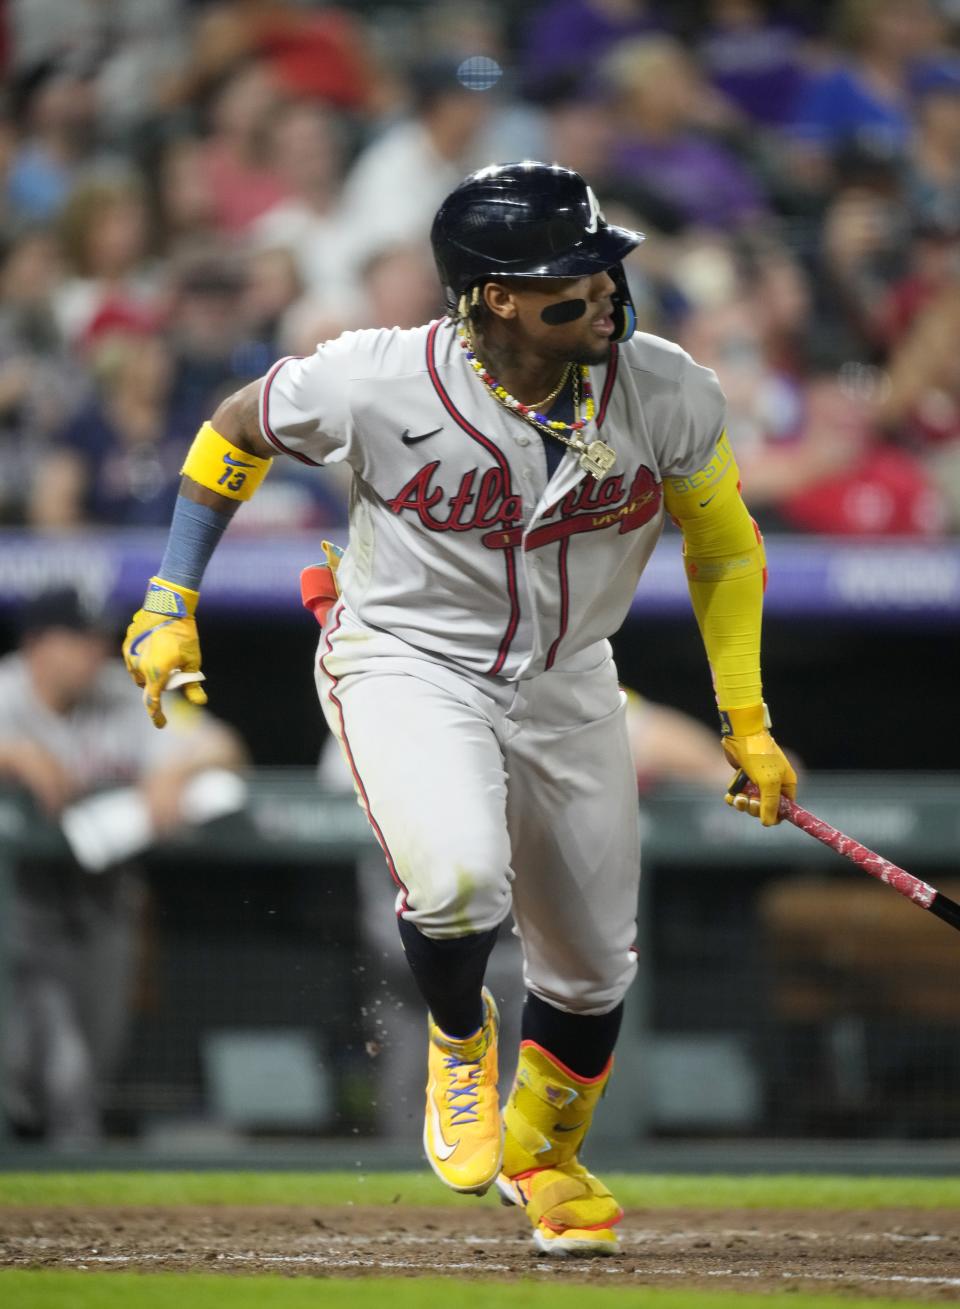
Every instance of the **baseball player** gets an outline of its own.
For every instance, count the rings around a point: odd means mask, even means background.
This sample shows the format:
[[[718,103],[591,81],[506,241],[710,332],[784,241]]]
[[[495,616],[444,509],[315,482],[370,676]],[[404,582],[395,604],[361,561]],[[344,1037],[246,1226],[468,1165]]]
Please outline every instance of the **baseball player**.
[[[636,784],[624,722],[624,703],[607,638],[620,627],[668,512],[681,526],[690,592],[714,679],[726,758],[758,788],[759,798],[728,792],[728,801],[774,824],[780,793],[794,794],[795,774],[767,730],[758,669],[764,557],[758,533],[740,497],[736,461],[724,434],[724,401],[715,376],[667,340],[633,332],[635,320],[621,261],[643,236],[608,224],[584,179],[561,166],[527,162],[487,167],[457,186],[435,216],[431,242],[450,313],[421,328],[350,331],[304,358],[287,358],[220,406],[190,447],[166,553],[128,630],[124,654],[154,722],[162,726],[161,693],[171,680],[200,675],[200,651],[194,615],[204,566],[238,502],[250,497],[278,453],[316,467],[344,461],[353,469],[349,544],[336,573],[337,598],[326,617],[315,667],[319,694],[393,878],[400,935],[415,979],[430,1011],[424,1149],[434,1171],[455,1191],[483,1194],[495,1181],[504,1199],[525,1209],[537,1249],[553,1255],[614,1252],[620,1205],[578,1156],[610,1073],[625,992],[635,972],[634,934],[639,870]],[[511,907],[522,940],[526,994],[518,1071],[502,1117],[497,1096],[497,1012],[482,983],[488,954]],[[196,701],[205,695],[194,679],[184,689]]]
[[[131,1018],[139,928],[145,893],[142,874],[127,857],[95,872],[55,848],[18,860],[3,930],[7,935],[10,995],[3,1050],[6,1110],[18,1129],[41,1133],[55,1149],[87,1148],[101,1139],[103,1093],[117,1070]],[[181,704],[173,730],[158,739],[129,697],[129,682],[111,651],[112,626],[71,587],[39,591],[22,607],[20,648],[0,658],[0,781],[23,788],[52,823],[66,822],[70,810],[96,791],[110,793],[135,784],[145,802],[153,833],[173,831],[183,822],[181,802],[189,778],[209,768],[238,768],[245,762],[242,744],[227,726]]]

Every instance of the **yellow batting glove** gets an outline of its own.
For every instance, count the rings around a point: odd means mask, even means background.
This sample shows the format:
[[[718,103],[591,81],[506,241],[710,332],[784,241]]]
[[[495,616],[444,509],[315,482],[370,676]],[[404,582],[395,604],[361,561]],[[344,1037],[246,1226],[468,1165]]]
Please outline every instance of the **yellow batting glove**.
[[[795,799],[797,778],[794,770],[768,730],[770,725],[764,704],[744,708],[721,710],[722,744],[727,760],[738,770],[725,797],[726,802],[740,811],[759,817],[763,825],[772,826],[780,821],[778,810],[781,793],[791,799]],[[745,781],[753,782],[759,791],[759,797],[749,797],[739,792]]]
[[[135,614],[127,630],[122,652],[127,669],[136,684],[144,689],[144,704],[155,726],[162,729],[166,723],[161,700],[163,690],[182,684],[185,697],[195,705],[204,705],[208,698],[199,683],[201,658],[198,633],[194,616],[199,593],[155,577],[150,579],[143,606]]]

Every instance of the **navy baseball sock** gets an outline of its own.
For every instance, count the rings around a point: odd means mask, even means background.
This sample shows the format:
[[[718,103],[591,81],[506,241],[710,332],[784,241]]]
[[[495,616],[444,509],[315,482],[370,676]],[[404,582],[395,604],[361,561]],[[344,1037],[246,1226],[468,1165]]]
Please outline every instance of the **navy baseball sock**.
[[[457,1039],[469,1036],[476,1032],[483,1022],[481,991],[488,958],[497,938],[498,929],[443,940],[427,937],[413,924],[400,917],[398,921],[401,938],[414,979],[436,1023],[444,1034]]]
[[[522,1016],[521,1038],[535,1042],[581,1078],[593,1078],[603,1072],[613,1052],[620,1029],[623,1012],[622,1002],[608,1013],[601,1015],[587,1015],[568,1013],[555,1008],[535,995],[527,993]]]

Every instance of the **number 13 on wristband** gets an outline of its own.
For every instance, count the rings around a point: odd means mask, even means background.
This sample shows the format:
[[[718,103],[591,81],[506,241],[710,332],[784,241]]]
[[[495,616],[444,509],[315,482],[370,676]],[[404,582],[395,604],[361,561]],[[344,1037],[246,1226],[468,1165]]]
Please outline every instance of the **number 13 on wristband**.
[[[202,486],[232,500],[245,501],[251,498],[268,472],[272,461],[239,449],[221,435],[208,423],[203,423],[187,454],[181,473]]]

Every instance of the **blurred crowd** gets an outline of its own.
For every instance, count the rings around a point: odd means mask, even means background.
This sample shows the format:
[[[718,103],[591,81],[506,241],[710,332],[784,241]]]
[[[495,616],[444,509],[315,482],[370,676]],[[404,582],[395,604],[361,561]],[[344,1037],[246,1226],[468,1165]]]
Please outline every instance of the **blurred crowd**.
[[[86,525],[157,526],[168,521],[186,442],[219,400],[286,354],[303,354],[346,328],[417,324],[443,312],[427,238],[434,209],[466,172],[487,162],[530,157],[558,161],[585,173],[608,215],[649,234],[627,267],[641,327],[677,340],[721,376],[748,502],[766,530],[933,536],[960,529],[960,9],[959,0],[845,0],[819,5],[738,0],[542,0],[538,3],[330,3],[283,0],[0,0],[4,92],[0,116],[0,523],[60,531]],[[257,532],[336,526],[346,515],[344,481],[280,461],[234,530]]]

